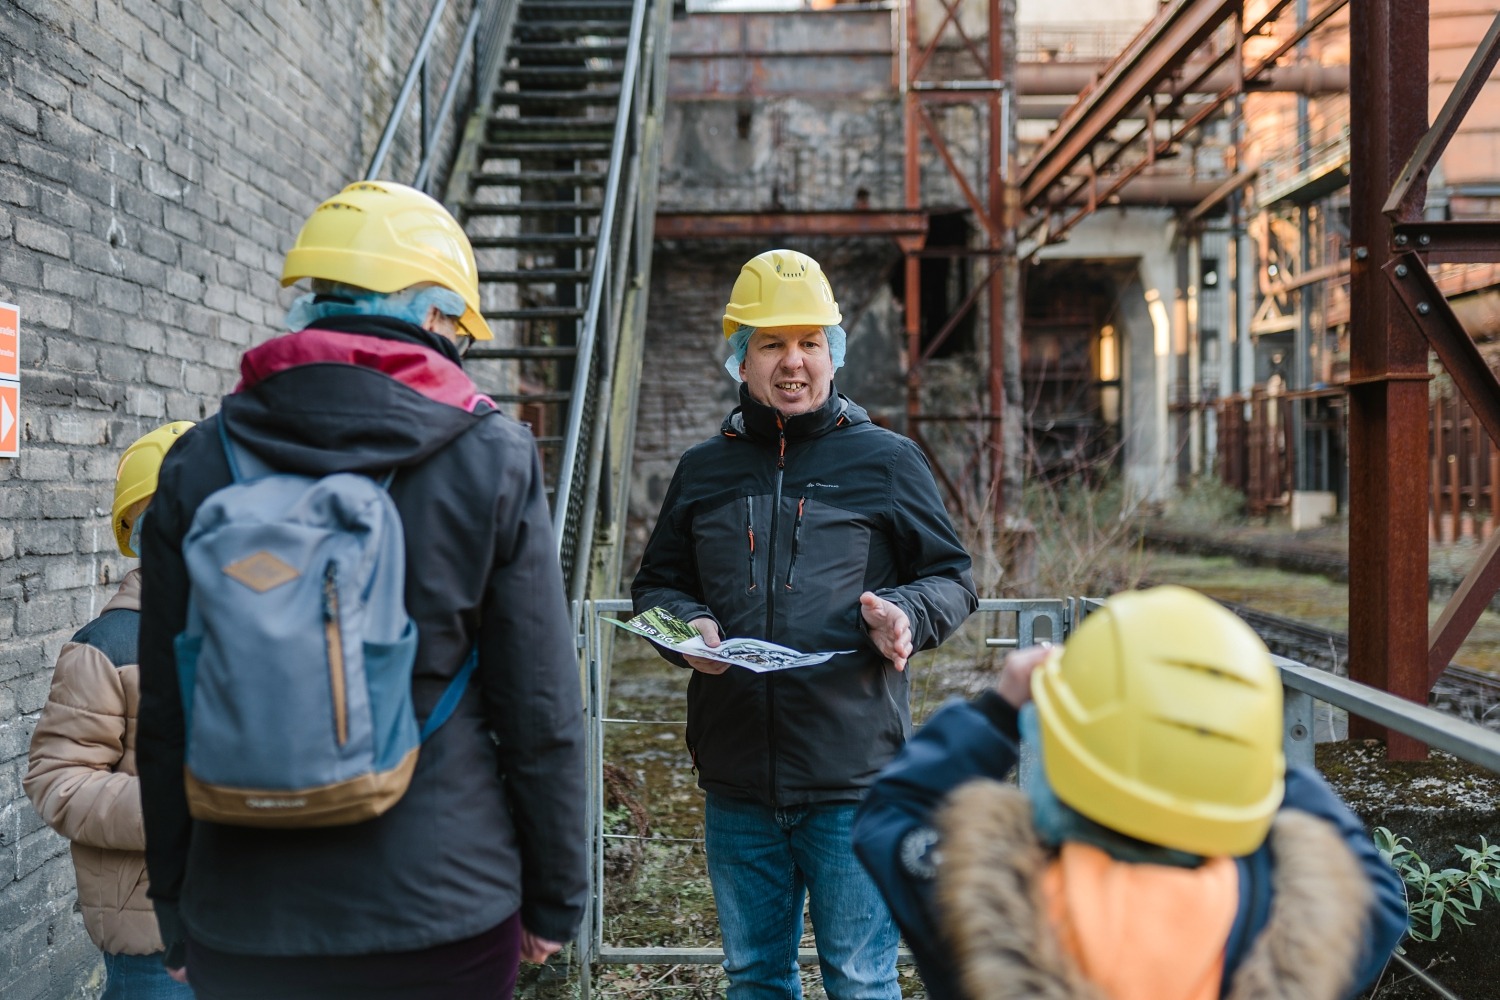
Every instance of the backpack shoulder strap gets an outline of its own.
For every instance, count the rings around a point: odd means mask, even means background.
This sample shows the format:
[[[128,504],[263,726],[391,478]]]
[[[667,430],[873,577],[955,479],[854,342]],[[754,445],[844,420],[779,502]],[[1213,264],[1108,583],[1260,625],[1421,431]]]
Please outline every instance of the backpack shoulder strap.
[[[476,645],[471,650],[460,670],[447,687],[434,709],[421,727],[419,739],[424,742],[452,716],[478,664],[478,651]]]

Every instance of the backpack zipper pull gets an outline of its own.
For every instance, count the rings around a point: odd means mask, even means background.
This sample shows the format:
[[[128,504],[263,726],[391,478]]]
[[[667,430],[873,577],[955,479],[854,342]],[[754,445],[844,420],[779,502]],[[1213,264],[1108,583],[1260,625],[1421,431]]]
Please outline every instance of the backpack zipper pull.
[[[341,747],[348,741],[348,724],[345,694],[345,680],[343,644],[339,620],[339,601],[337,583],[337,563],[331,559],[325,568],[323,584],[323,608],[325,635],[330,671],[331,693],[337,742]]]

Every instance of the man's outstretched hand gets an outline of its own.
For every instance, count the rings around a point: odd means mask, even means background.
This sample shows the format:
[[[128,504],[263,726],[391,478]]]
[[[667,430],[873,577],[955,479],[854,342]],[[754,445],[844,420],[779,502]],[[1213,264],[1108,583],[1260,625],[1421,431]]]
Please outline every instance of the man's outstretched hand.
[[[904,670],[913,650],[910,625],[905,612],[895,604],[867,591],[860,596],[861,613],[868,628],[869,636],[879,652],[899,671]]]

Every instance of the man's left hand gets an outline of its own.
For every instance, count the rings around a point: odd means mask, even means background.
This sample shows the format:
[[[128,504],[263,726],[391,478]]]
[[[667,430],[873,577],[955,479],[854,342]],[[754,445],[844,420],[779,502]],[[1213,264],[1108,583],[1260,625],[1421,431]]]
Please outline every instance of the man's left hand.
[[[899,671],[904,670],[913,650],[910,625],[905,612],[896,604],[867,591],[860,596],[861,613],[868,628],[869,636],[879,652]]]

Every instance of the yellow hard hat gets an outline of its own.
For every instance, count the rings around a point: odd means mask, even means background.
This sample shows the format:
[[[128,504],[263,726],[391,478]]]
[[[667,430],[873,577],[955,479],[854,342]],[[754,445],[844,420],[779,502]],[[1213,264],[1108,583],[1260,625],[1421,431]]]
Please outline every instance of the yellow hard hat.
[[[1032,675],[1032,695],[1037,709],[1046,777],[1061,800],[1093,821],[1140,840],[1204,856],[1244,856],[1260,846],[1283,799],[1285,763],[1282,748],[1282,694],[1280,680],[1264,643],[1241,619],[1209,597],[1183,587],[1163,586],[1114,596],[1092,614]]]
[[[740,326],[767,328],[795,326],[830,326],[840,324],[842,317],[828,281],[817,261],[798,251],[779,249],[759,254],[744,265],[734,285],[723,318],[724,336],[729,339]]]
[[[321,203],[304,224],[291,251],[286,256],[281,281],[283,287],[303,278],[324,279],[387,294],[429,281],[461,295],[467,307],[458,321],[463,331],[477,340],[492,340],[493,334],[480,312],[477,266],[469,239],[448,211],[430,196],[405,185],[381,181],[363,181],[348,185],[338,194]]]
[[[114,497],[112,508],[112,524],[119,550],[124,555],[134,557],[138,555],[129,544],[133,524],[129,515],[132,507],[144,500],[149,500],[157,490],[158,475],[164,456],[181,435],[194,426],[192,421],[176,421],[162,426],[138,438],[123,452],[117,467]]]

